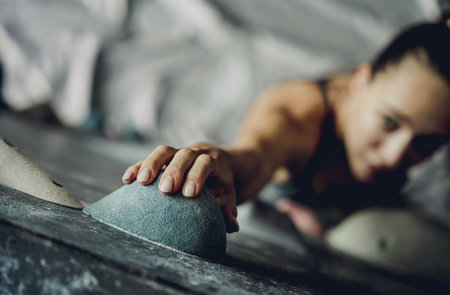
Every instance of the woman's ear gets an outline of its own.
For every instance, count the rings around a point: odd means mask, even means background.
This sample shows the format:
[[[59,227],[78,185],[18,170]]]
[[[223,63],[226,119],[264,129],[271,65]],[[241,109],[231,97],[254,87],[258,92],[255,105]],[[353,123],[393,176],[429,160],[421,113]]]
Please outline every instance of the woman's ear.
[[[358,66],[354,73],[352,77],[349,85],[349,89],[350,95],[352,95],[357,92],[358,92],[362,89],[370,82],[372,75],[372,67],[370,63],[363,63]]]

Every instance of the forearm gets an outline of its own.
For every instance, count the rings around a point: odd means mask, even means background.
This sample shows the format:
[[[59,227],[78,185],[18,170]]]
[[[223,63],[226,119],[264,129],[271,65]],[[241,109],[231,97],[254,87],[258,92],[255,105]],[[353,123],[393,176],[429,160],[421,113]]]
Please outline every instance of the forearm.
[[[289,153],[289,140],[286,135],[290,131],[282,132],[276,129],[288,129],[287,123],[277,122],[268,118],[267,125],[261,122],[256,126],[245,126],[242,132],[229,151],[231,158],[232,168],[234,173],[238,202],[239,204],[255,196],[271,179],[273,174],[278,167],[285,165],[291,160]],[[282,116],[275,111],[269,116]],[[264,130],[262,133],[257,130]]]
[[[295,152],[296,146],[298,142],[296,138],[298,131],[286,112],[280,102],[284,93],[275,89],[264,92],[256,101],[243,123],[241,130],[231,148],[228,150],[231,155],[232,168],[235,176],[235,184],[237,193],[238,203],[241,203],[253,197],[270,181],[275,170],[279,167],[287,164],[293,160]]]
[[[238,200],[239,204],[254,196],[266,183],[270,181],[274,172],[281,166],[292,165],[297,166],[300,170],[308,160],[316,148],[320,133],[318,129],[323,116],[322,101],[315,85],[310,83],[299,82],[281,85],[268,90],[259,97],[243,123],[241,130],[233,145],[228,151],[231,156],[232,167],[234,174]]]
[[[204,143],[200,143],[184,148],[178,148],[162,145],[155,148],[146,159],[128,167],[122,179],[124,183],[128,184],[136,180],[143,185],[147,185],[153,182],[162,170],[164,170],[159,186],[160,191],[169,195],[181,190],[182,194],[189,199],[198,196],[207,182],[223,211],[227,224],[227,232],[238,231],[236,203],[241,203],[255,195],[271,178],[275,170],[281,166],[293,164],[301,168],[310,158],[317,146],[320,136],[320,128],[324,115],[323,101],[320,97],[320,93],[314,84],[301,82],[291,82],[273,88],[263,94],[254,105],[243,125],[240,134],[233,145],[228,148],[223,148]]]
[[[296,136],[295,130],[285,121],[282,125],[279,121],[279,124],[273,124],[281,128],[270,133],[268,129],[263,133],[243,133],[244,140],[237,140],[234,144],[228,151],[231,156],[231,161],[237,195],[238,203],[241,203],[255,196],[272,178],[275,171],[280,167],[289,165],[296,161],[295,148],[296,143],[294,144]],[[296,151],[302,153],[299,147]]]
[[[238,204],[245,202],[255,196],[258,192],[270,179],[273,173],[272,169],[257,152],[256,150],[250,149],[233,148],[228,150],[228,151],[231,156],[231,162],[234,178],[237,200]]]

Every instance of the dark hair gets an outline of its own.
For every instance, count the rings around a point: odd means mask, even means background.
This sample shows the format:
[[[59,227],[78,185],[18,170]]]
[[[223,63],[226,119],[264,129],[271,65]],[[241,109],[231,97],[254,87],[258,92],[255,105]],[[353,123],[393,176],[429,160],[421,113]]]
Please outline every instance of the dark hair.
[[[449,19],[449,12],[445,12],[439,22],[433,23],[423,23],[409,28],[398,35],[376,58],[372,63],[373,69],[373,78],[378,73],[384,70],[387,66],[397,64],[403,60],[407,55],[412,54],[416,56],[420,61],[426,62],[429,67],[444,78],[450,84],[450,29],[447,22]],[[426,60],[420,59],[422,53],[426,53]]]

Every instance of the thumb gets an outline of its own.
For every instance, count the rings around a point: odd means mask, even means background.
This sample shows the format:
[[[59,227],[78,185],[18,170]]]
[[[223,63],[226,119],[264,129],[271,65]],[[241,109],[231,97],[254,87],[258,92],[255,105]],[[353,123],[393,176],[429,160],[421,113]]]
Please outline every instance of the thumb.
[[[229,233],[238,232],[240,227],[238,222],[235,216],[233,214],[231,209],[224,207],[223,210],[224,215],[226,223],[226,231]]]
[[[234,191],[231,192],[227,194],[224,194],[216,198],[217,201],[222,209],[224,216],[226,224],[226,229],[228,233],[231,233],[239,231],[239,224],[236,218],[237,217],[236,198],[234,192]]]

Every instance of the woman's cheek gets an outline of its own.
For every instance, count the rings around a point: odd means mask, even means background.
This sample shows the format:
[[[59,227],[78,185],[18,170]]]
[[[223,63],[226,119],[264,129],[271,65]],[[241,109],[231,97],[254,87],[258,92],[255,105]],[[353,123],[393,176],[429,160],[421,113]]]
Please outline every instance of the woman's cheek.
[[[370,112],[372,113],[366,115],[365,117],[364,124],[364,130],[363,135],[367,144],[368,149],[369,148],[376,148],[379,146],[383,139],[384,133],[385,133],[382,127],[381,121],[378,114],[375,112]]]

